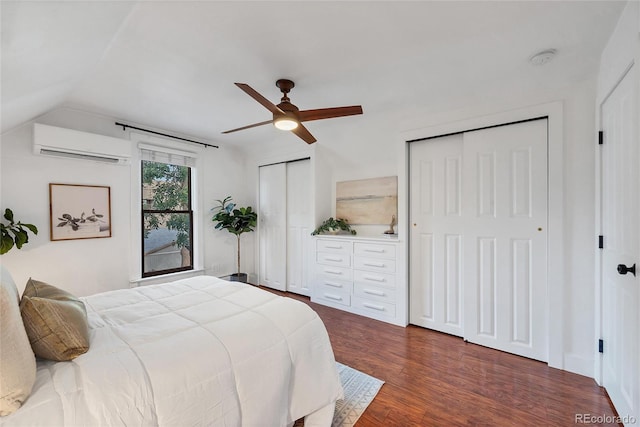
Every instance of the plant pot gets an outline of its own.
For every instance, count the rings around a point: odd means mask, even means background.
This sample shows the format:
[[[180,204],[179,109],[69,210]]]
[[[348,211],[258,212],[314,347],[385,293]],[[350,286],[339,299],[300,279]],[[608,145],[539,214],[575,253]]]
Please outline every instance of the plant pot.
[[[235,281],[240,282],[247,283],[247,279],[248,277],[247,273],[234,273],[230,275],[229,276],[228,280],[231,281]]]

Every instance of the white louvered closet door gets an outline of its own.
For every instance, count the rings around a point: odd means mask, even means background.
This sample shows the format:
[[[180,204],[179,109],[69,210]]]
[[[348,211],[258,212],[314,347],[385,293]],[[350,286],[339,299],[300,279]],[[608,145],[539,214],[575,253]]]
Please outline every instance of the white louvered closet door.
[[[547,119],[502,126],[413,143],[410,147],[410,213],[411,217],[410,290],[410,323],[463,337],[472,342],[539,360],[547,359],[546,285],[547,279]]]

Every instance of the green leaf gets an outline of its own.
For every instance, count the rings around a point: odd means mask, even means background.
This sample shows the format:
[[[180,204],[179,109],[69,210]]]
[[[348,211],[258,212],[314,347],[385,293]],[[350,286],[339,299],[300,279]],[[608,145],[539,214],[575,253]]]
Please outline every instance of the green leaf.
[[[28,242],[28,237],[27,232],[19,229],[17,229],[13,231],[13,232],[15,236],[15,244],[17,249],[21,249],[23,245],[24,244]]]
[[[7,253],[14,245],[14,241],[11,237],[7,235],[3,235],[1,240],[0,243],[0,255],[3,254]]]
[[[36,226],[32,224],[28,224],[20,223],[19,224],[25,227],[31,231],[33,233],[37,235],[38,234],[38,230]]]
[[[11,223],[13,223],[13,213],[11,209],[7,208],[6,210],[5,208],[4,218]]]

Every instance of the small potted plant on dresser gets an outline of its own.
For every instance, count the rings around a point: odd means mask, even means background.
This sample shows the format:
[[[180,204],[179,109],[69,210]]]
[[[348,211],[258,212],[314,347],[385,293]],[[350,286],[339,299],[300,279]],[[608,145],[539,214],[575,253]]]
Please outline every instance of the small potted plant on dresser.
[[[219,204],[213,208],[214,215],[212,220],[215,224],[215,229],[226,230],[236,236],[237,240],[237,273],[229,275],[229,280],[234,281],[247,282],[247,273],[240,273],[240,238],[243,233],[254,231],[257,221],[257,213],[250,207],[238,207],[232,202],[232,198],[229,196],[222,200],[215,200]]]
[[[351,228],[346,219],[330,217],[326,220],[317,228],[311,233],[312,235],[325,234],[335,235],[336,234],[348,234],[355,235],[356,231]]]

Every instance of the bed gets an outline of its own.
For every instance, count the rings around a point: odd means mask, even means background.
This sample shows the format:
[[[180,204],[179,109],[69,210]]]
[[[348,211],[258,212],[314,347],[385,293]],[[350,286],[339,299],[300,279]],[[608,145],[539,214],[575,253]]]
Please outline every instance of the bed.
[[[342,389],[326,329],[317,314],[302,302],[278,296],[250,285],[226,281],[210,276],[200,276],[165,284],[118,290],[81,298],[86,307],[89,329],[90,349],[69,362],[55,362],[38,359],[35,383],[29,396],[15,413],[0,418],[1,426],[99,426],[181,426],[202,425],[225,426],[287,426],[305,416],[305,425],[330,425],[336,400],[342,397]]]

